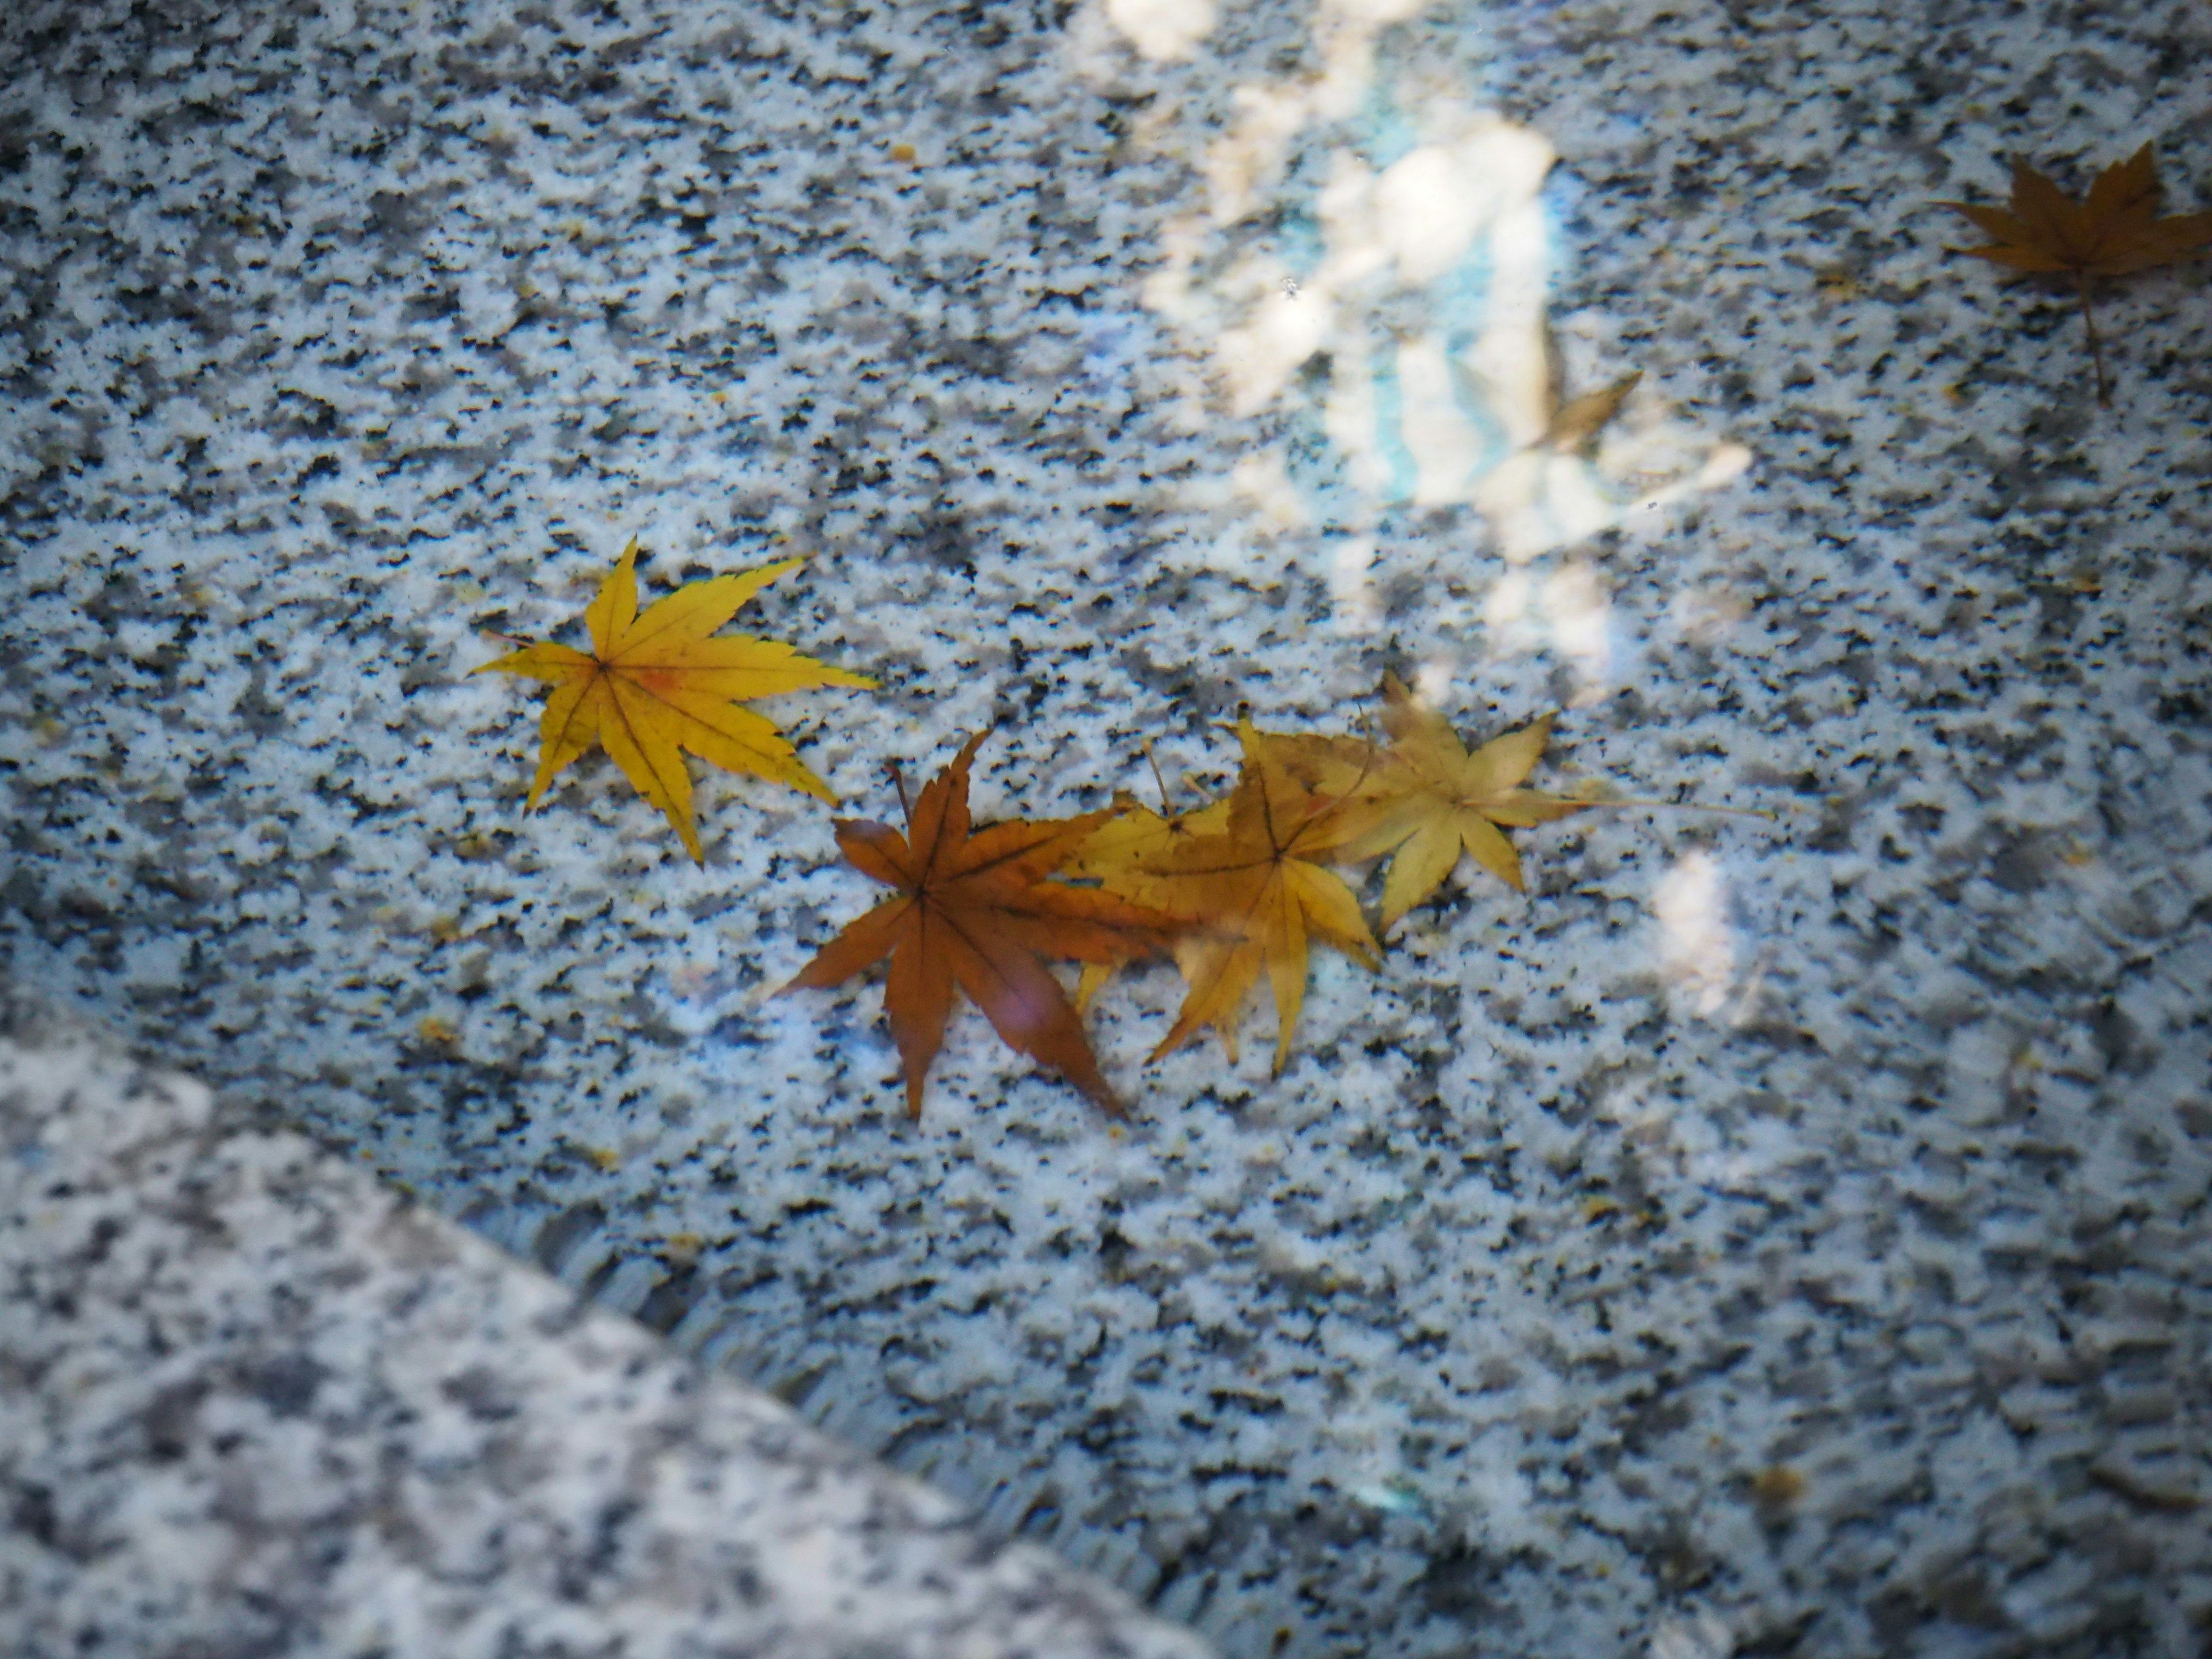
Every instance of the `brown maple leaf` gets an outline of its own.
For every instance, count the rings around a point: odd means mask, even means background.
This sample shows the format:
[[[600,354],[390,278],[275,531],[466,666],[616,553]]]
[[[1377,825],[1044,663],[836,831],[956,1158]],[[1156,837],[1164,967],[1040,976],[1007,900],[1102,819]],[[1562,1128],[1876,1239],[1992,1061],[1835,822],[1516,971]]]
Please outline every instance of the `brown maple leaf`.
[[[597,745],[604,746],[634,786],[670,819],[694,860],[704,862],[695,826],[685,750],[726,769],[767,777],[833,803],[836,798],[767,718],[734,705],[739,702],[823,684],[871,689],[875,682],[810,659],[781,643],[744,635],[714,636],[763,586],[805,562],[798,558],[687,585],[638,614],[633,538],[586,608],[584,617],[593,649],[588,653],[551,641],[532,643],[472,672],[499,672],[533,678],[553,685],[540,724],[540,760],[525,807],[533,809],[556,774]]]
[[[2077,202],[2022,160],[2014,160],[2010,206],[2002,209],[1958,202],[1939,204],[1966,216],[1996,241],[1958,251],[2022,273],[2071,276],[2089,338],[2100,404],[2110,404],[2110,389],[2091,302],[2091,279],[2124,276],[2185,259],[2212,247],[2212,212],[2159,217],[2160,186],[2151,147],[2146,143],[2129,160],[2106,167],[2094,179],[2086,199]]]
[[[1238,782],[1218,817],[1138,822],[1120,856],[1112,846],[1087,850],[1084,868],[1098,875],[1108,890],[1130,892],[1183,921],[1188,930],[1174,951],[1189,987],[1176,1023],[1153,1053],[1157,1060],[1208,1025],[1219,1031],[1233,1061],[1241,1007],[1264,969],[1270,981],[1279,1023],[1273,1069],[1279,1075],[1286,1063],[1303,1001],[1311,937],[1334,945],[1371,969],[1377,964],[1376,947],[1349,887],[1323,864],[1358,827],[1340,815],[1339,800],[1301,779],[1297,757],[1243,718],[1237,727],[1244,755]],[[1195,828],[1199,821],[1220,823],[1218,830]]]
[[[846,927],[780,992],[835,987],[889,955],[885,1007],[904,1073],[909,1113],[920,1117],[925,1077],[940,1047],[957,988],[982,1009],[1006,1044],[1054,1069],[1109,1114],[1122,1109],[1100,1073],[1075,1010],[1042,957],[1109,963],[1164,950],[1180,925],[1175,919],[1109,892],[1049,879],[1116,809],[1046,822],[1014,820],[972,830],[968,799],[970,764],[983,733],[969,738],[953,762],[918,793],[904,833],[875,822],[839,819],[834,826],[839,845],[850,864],[898,893]]]

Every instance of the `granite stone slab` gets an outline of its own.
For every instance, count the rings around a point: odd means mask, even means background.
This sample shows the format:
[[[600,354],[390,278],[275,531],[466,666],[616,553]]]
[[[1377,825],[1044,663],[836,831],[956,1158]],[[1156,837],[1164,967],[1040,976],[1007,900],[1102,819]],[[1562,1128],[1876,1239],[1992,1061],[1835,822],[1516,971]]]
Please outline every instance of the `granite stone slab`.
[[[1687,4],[1674,0],[769,3],[27,0],[0,15],[0,653],[5,962],[224,1091],[298,1119],[477,1231],[1182,1619],[1236,1656],[2193,1653],[2212,1629],[2212,808],[2208,280],[2201,261],[2100,294],[2115,397],[2096,405],[2074,299],[1947,252],[1972,233],[1942,201],[2001,199],[2018,154],[2070,185],[2152,141],[2179,209],[2212,204],[2212,8],[2163,0]],[[1539,782],[1774,813],[1596,812],[1522,835],[1525,894],[1467,866],[1394,933],[1379,973],[1319,952],[1292,1064],[1271,1078],[1265,1012],[1233,1064],[1211,1040],[1149,1065],[1182,988],[1165,966],[1117,980],[1091,1027],[1134,1119],[1119,1127],[957,1017],[920,1125],[903,1120],[878,986],[769,998],[876,890],[842,863],[815,802],[700,769],[702,867],[603,759],[574,767],[528,816],[535,705],[476,667],[512,635],[562,635],[631,533],[648,589],[804,552],[751,612],[761,630],[884,684],[769,704],[852,812],[895,817],[887,762],[926,774],[981,727],[980,814],[1068,812],[1170,784],[1223,785],[1237,704],[1284,729],[1346,729],[1392,671],[1476,736],[1559,711]],[[1546,441],[1560,399],[1642,373],[1617,419],[1583,444]]]
[[[1030,1545],[989,1540],[945,1497],[837,1445],[773,1399],[680,1359],[631,1321],[580,1304],[574,1293],[300,1137],[224,1119],[204,1087],[73,1034],[33,1028],[0,1042],[0,1649],[15,1659],[128,1655],[510,1656],[914,1656],[1200,1658],[1209,1650]]]

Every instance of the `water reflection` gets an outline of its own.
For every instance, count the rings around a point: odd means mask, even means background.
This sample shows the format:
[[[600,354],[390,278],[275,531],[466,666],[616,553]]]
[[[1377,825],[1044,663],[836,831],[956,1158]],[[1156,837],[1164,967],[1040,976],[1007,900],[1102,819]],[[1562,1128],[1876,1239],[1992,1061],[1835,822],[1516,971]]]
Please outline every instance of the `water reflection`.
[[[1144,302],[1189,340],[1206,372],[1188,391],[1194,428],[1212,415],[1288,416],[1285,434],[1240,468],[1230,492],[1252,515],[1207,553],[1206,562],[1235,569],[1253,561],[1252,541],[1318,522],[1335,531],[1322,545],[1338,632],[1358,635],[1379,628],[1374,531],[1390,508],[1473,508],[1505,563],[1483,609],[1494,653],[1555,650],[1571,665],[1583,699],[1602,696],[1620,674],[1603,580],[1586,562],[1523,573],[1521,567],[1741,474],[1751,458],[1741,446],[1711,441],[1669,416],[1647,381],[1619,405],[1574,400],[1638,366],[1595,362],[1594,349],[1553,341],[1547,307],[1559,249],[1542,192],[1556,153],[1540,133],[1468,104],[1433,79],[1377,74],[1377,44],[1388,28],[1425,10],[1420,0],[1321,0],[1302,70],[1235,88],[1233,120],[1202,152],[1203,206],[1165,227]],[[1145,58],[1159,62],[1189,55],[1214,26],[1212,10],[1155,0],[1108,0],[1105,21]],[[1559,430],[1563,405],[1596,415],[1573,431]],[[1447,535],[1427,544],[1474,560]]]
[[[1736,951],[1734,933],[1728,919],[1727,889],[1719,865],[1710,851],[1698,847],[1686,853],[1660,882],[1652,902],[1661,935],[1659,954],[1662,973],[1680,1010],[1708,1018],[1720,1012],[1736,980]]]
[[[1105,13],[1112,26],[1142,55],[1154,61],[1171,61],[1188,57],[1194,46],[1212,33],[1218,16],[1212,0],[1106,0]]]

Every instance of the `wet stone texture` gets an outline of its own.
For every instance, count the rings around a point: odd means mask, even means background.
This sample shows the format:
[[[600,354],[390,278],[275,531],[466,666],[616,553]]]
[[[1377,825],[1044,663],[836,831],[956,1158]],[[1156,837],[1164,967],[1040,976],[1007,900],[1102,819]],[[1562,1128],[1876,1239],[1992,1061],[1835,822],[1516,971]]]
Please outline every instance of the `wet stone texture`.
[[[1016,1656],[1048,1651],[1113,1659],[1200,1659],[1204,1646],[1026,1544],[983,1537],[945,1496],[902,1479],[796,1420],[787,1407],[726,1378],[708,1377],[640,1331],[288,1132],[264,1133],[218,1111],[204,1086],[144,1067],[36,1012],[0,1036],[0,1474],[9,1522],[0,1533],[0,1586],[10,1655],[511,1654]]]
[[[1973,234],[1940,199],[1999,200],[2018,153],[2075,186],[2150,139],[2179,208],[2212,206],[2212,11],[2180,6],[1474,4],[1036,5],[179,4],[21,3],[0,21],[2,948],[11,975],[75,1003],[237,1104],[297,1121],[469,1224],[1071,1559],[1098,1567],[1235,1654],[2184,1654],[2212,1622],[2209,790],[2205,270],[2148,273],[2100,295],[2114,402],[2098,408],[2072,301],[1945,252]],[[648,591],[799,550],[811,562],[757,603],[760,629],[885,683],[770,706],[853,811],[890,817],[885,762],[926,772],[984,725],[979,813],[1075,811],[1166,775],[1221,783],[1238,702],[1279,728],[1346,729],[1387,668],[1480,734],[1560,708],[1541,782],[1769,811],[1773,820],[1622,810],[1524,833],[1525,896],[1468,866],[1395,932],[1379,975],[1319,955],[1293,1063],[1271,1079],[1265,1012],[1232,1066],[1212,1042],[1146,1066],[1181,988],[1165,968],[1126,975],[1091,1024],[1136,1116],[1121,1128],[957,1018],[919,1127],[903,1121],[876,985],[767,1000],[871,894],[806,799],[702,775],[702,868],[599,757],[523,816],[536,721],[521,687],[465,673],[520,636],[564,631],[630,533]],[[1540,445],[1543,333],[1568,394],[1644,373],[1589,458]]]

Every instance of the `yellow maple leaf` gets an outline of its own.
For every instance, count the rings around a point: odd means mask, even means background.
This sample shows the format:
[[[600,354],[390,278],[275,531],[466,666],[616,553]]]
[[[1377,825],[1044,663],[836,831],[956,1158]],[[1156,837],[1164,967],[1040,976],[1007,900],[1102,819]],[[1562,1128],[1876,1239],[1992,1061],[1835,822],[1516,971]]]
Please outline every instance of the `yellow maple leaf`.
[[[1125,793],[1116,793],[1114,803],[1116,815],[1091,832],[1063,873],[1070,877],[1097,878],[1122,896],[1134,899],[1146,893],[1157,894],[1164,879],[1154,868],[1193,836],[1223,834],[1229,823],[1229,803],[1226,797],[1181,813],[1156,813]]]
[[[1555,820],[1596,804],[1563,799],[1522,787],[1549,740],[1550,716],[1493,739],[1470,753],[1443,716],[1419,704],[1393,674],[1384,679],[1382,722],[1392,744],[1375,757],[1363,781],[1342,786],[1348,795],[1340,814],[1348,833],[1337,857],[1350,862],[1395,849],[1385,882],[1382,919],[1386,930],[1435,890],[1466,853],[1517,890],[1525,887],[1518,855],[1501,827],[1525,827]]]
[[[1238,782],[1226,802],[1182,819],[1158,819],[1138,808],[1121,844],[1092,842],[1079,866],[1108,887],[1190,922],[1194,931],[1174,948],[1189,988],[1175,1024],[1153,1054],[1157,1060],[1208,1025],[1219,1031],[1233,1061],[1241,1007],[1264,969],[1270,981],[1279,1023],[1273,1069],[1279,1075],[1286,1063],[1303,1001],[1310,939],[1333,944],[1371,969],[1377,965],[1377,950],[1350,887],[1317,860],[1331,857],[1357,828],[1340,810],[1340,803],[1304,781],[1291,750],[1243,719],[1237,726],[1244,756]]]
[[[639,613],[634,565],[638,543],[631,539],[584,612],[592,648],[589,653],[550,641],[535,642],[472,672],[509,672],[553,685],[540,724],[540,759],[525,811],[534,809],[556,775],[596,746],[603,746],[636,788],[669,818],[694,860],[704,863],[694,823],[691,786],[684,750],[729,770],[763,776],[833,803],[836,798],[769,720],[737,702],[825,684],[872,690],[874,681],[816,661],[779,642],[739,635],[713,637],[763,586],[804,563],[797,558],[687,585]]]
[[[1226,797],[1182,813],[1152,811],[1126,793],[1115,793],[1115,815],[1092,831],[1063,872],[1067,878],[1097,879],[1106,890],[1132,902],[1159,906],[1174,902],[1175,894],[1164,890],[1164,881],[1152,868],[1191,836],[1223,832],[1228,823],[1229,805]],[[1082,969],[1075,1005],[1085,1009],[1117,969],[1119,963],[1087,963]],[[1186,970],[1194,941],[1181,937],[1171,949]]]

